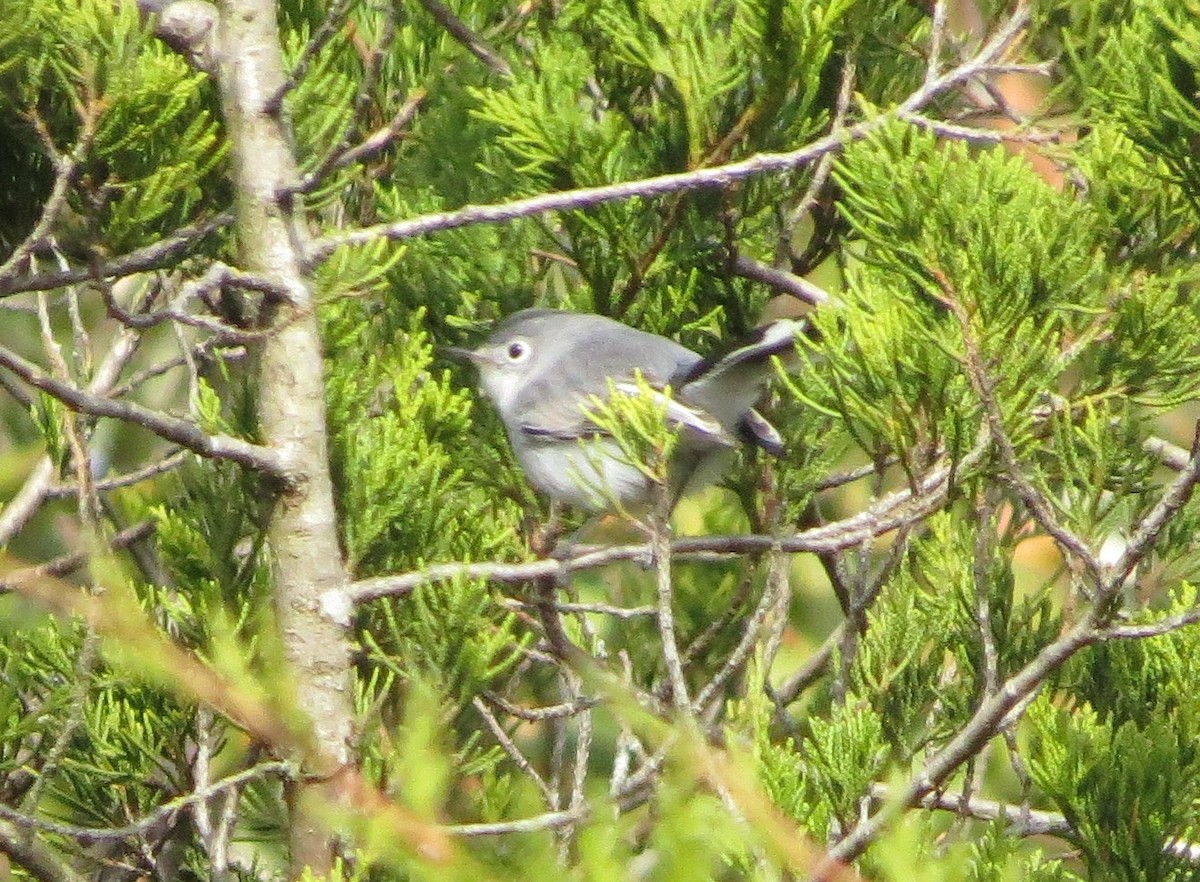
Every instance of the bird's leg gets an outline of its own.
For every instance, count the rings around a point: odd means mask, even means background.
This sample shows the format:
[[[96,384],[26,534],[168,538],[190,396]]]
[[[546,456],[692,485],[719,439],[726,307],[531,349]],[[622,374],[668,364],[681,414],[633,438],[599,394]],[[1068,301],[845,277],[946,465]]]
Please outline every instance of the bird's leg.
[[[568,555],[561,553],[564,542],[562,538],[563,529],[560,504],[556,501],[551,501],[549,516],[546,522],[536,527],[530,537],[530,548],[538,558],[549,557],[555,559],[562,559]],[[570,540],[566,541],[569,551]]]

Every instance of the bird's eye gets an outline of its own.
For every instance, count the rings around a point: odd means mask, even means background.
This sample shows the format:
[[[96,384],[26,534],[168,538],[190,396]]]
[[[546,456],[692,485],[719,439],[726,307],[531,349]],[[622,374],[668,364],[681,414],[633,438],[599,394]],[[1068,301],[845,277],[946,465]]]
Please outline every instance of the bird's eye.
[[[528,348],[526,344],[520,341],[516,341],[509,344],[507,348],[507,355],[510,361],[515,362],[520,361],[526,357],[528,353]]]

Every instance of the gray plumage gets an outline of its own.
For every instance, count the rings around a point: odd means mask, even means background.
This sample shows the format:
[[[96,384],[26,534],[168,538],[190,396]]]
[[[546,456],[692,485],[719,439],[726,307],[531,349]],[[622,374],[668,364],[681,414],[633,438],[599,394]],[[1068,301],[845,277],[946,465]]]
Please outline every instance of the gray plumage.
[[[497,407],[516,455],[530,483],[553,498],[593,511],[609,507],[614,500],[625,506],[649,501],[650,483],[639,469],[620,460],[615,442],[607,438],[585,415],[590,396],[607,397],[610,380],[619,386],[632,382],[637,369],[652,387],[673,389],[666,418],[681,428],[682,442],[672,462],[672,491],[676,496],[695,484],[712,480],[715,462],[740,439],[750,441],[777,455],[783,450],[777,432],[753,408],[770,374],[769,356],[791,351],[797,322],[779,321],[762,329],[756,337],[726,354],[708,359],[669,339],[635,329],[599,315],[529,308],[504,319],[477,350],[449,350],[478,365],[484,391]]]

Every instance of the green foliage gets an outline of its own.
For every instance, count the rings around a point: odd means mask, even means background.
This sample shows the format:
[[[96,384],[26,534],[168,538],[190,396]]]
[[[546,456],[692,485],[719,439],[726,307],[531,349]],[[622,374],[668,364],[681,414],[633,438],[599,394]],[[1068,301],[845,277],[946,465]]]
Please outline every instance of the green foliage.
[[[619,389],[610,381],[608,395],[603,398],[593,396],[588,408],[588,418],[606,435],[612,438],[619,450],[620,461],[639,470],[653,486],[664,489],[668,486],[671,461],[686,430],[683,425],[669,420],[671,401],[670,389],[655,390],[638,371],[634,378],[634,386],[628,390]]]
[[[461,472],[453,463],[452,450],[465,442],[471,428],[466,393],[431,371],[431,345],[416,316],[406,329],[358,299],[347,298],[332,303],[324,311],[327,350],[332,368],[328,379],[334,472],[344,513],[343,535],[352,570],[362,575],[416,565],[434,557],[492,556],[511,543],[502,530],[481,530],[470,546],[461,544],[467,532],[461,526],[469,518],[473,523],[485,500],[477,490],[463,484]],[[352,351],[357,357],[368,338],[376,342],[361,359],[345,357]],[[424,503],[434,494],[442,503],[434,509]]]
[[[222,162],[226,150],[202,76],[188,69],[184,61],[145,32],[134,4],[37,0],[28,3],[6,0],[0,6],[0,28],[8,34],[9,60],[0,71],[0,111],[7,119],[25,118],[24,130],[13,133],[30,145],[38,143],[37,125],[53,143],[39,146],[82,161],[70,193],[70,206],[79,220],[65,246],[75,249],[92,246],[113,253],[141,245],[211,209],[211,198],[223,191]],[[43,159],[16,159],[42,168]]]
[[[1200,65],[1200,26],[1196,24],[1200,8],[1193,0],[1164,5],[1145,1],[1131,3],[1130,14],[1088,48],[1096,53],[1091,57],[1082,57],[1083,46],[1067,41],[1074,50],[1069,56],[1083,90],[1086,111],[1120,124],[1124,132],[1166,170],[1166,177],[1183,188],[1194,208],[1200,195],[1200,167],[1196,161],[1194,145],[1200,130],[1196,72]]]
[[[800,147],[842,125],[891,118],[831,154],[832,176],[820,187],[816,164],[712,187],[339,249],[311,270],[324,353],[329,454],[341,551],[354,580],[414,571],[440,561],[521,562],[549,546],[548,507],[523,480],[494,411],[476,395],[471,366],[446,363],[437,347],[473,344],[494,320],[529,305],[600,311],[707,353],[754,325],[779,290],[739,275],[737,257],[808,276],[831,293],[766,407],[788,443],[781,462],[746,454],[723,485],[679,505],[679,533],[825,537],[821,555],[790,559],[788,594],[776,603],[765,551],[673,561],[672,629],[693,699],[715,683],[705,707],[672,706],[654,576],[636,561],[527,585],[458,577],[368,602],[353,611],[354,766],[383,799],[372,812],[328,807],[345,850],[327,879],[785,880],[813,873],[799,854],[818,854],[880,807],[877,784],[895,794],[958,737],[974,714],[1088,611],[1093,574],[1049,540],[1047,518],[1027,505],[1030,487],[1056,523],[1090,549],[1121,548],[1156,509],[1172,476],[1147,449],[1154,434],[1187,444],[1200,386],[1198,274],[1200,4],[1195,0],[1043,0],[1003,62],[1047,61],[1051,90],[1034,128],[1062,125],[1070,137],[980,147],[897,117],[897,105],[928,80],[936,7],[907,0],[584,0],[557,4],[462,0],[436,5],[350,2],[334,23],[324,0],[278,2],[285,68],[302,69],[280,112],[307,184],[302,199],[313,235],[553,191],[661,176]],[[1200,644],[1193,625],[1200,504],[1184,502],[1102,617],[1126,639],[1099,637],[1041,680],[1037,700],[988,732],[934,792],[1006,803],[1005,821],[907,807],[855,864],[868,880],[1180,880],[1198,873],[1163,845],[1200,839],[1200,720],[1192,692]],[[69,266],[124,253],[232,206],[217,84],[160,42],[132,2],[0,0],[0,258],[37,223],[61,154],[79,160],[52,231]],[[197,786],[199,740],[211,746],[212,776],[250,763],[262,748],[220,716],[209,732],[187,691],[144,645],[119,646],[7,595],[0,596],[0,803],[40,819],[112,827],[132,822]],[[277,489],[233,465],[190,462],[178,473],[104,495],[102,534],[151,518],[155,537],[136,546],[110,592],[130,592],[154,629],[271,710],[291,712],[264,538]],[[173,328],[148,332],[116,381],[138,403],[194,419],[202,430],[255,439],[254,344],[181,326],[179,340],[204,340],[197,375],[177,384]],[[62,403],[38,393],[0,411],[14,476],[44,452],[55,466],[51,502],[14,548],[78,547]],[[278,778],[258,779],[239,794],[232,879],[280,876],[287,861],[288,801]],[[669,485],[671,453],[688,442],[663,419],[668,400],[641,392],[596,403],[595,420],[654,482]],[[105,872],[202,879],[217,875],[190,807],[171,816],[179,866],[142,860],[167,849],[148,834],[113,843]],[[112,335],[104,276],[47,297],[59,338],[76,342],[73,303],[97,353]],[[931,120],[968,125],[994,75],[978,74],[919,110]],[[104,420],[80,420],[99,470],[145,465]],[[443,863],[414,847],[406,826],[520,822],[516,832],[453,831]],[[953,19],[939,38],[939,70],[951,68],[982,40]],[[4,300],[3,345],[31,352],[27,299]],[[413,111],[390,145],[343,166],[339,153],[386,128],[406,104]],[[200,275],[224,238],[204,256],[135,281],[138,292]],[[1063,836],[1018,837],[1024,807],[1063,814]],[[101,850],[34,833],[90,873]],[[864,544],[852,544],[898,511],[908,525]],[[972,5],[992,28],[1013,4],[982,0]],[[834,491],[831,476],[865,463],[876,471]],[[1029,152],[1063,172],[1061,188],[1038,174]],[[602,522],[561,538],[610,542]],[[577,647],[561,656],[548,622]],[[50,265],[44,248],[15,275]],[[996,416],[1016,462],[989,432]],[[944,497],[926,486],[948,464]],[[5,372],[5,396],[28,392]],[[475,36],[449,32],[446,11]],[[1173,631],[1134,640],[1135,627]]]
[[[1080,878],[1061,862],[1036,854],[1025,853],[1000,823],[989,824],[973,832],[972,838],[957,840],[937,848],[930,848],[931,839],[944,834],[936,820],[927,815],[907,818],[872,847],[864,862],[871,868],[872,876],[889,882],[916,879],[926,882],[1075,882]]]
[[[1039,787],[1076,828],[1080,847],[1088,861],[1092,878],[1107,880],[1160,879],[1194,879],[1195,867],[1168,853],[1163,844],[1196,830],[1197,785],[1200,760],[1197,751],[1197,720],[1193,701],[1175,711],[1160,706],[1144,726],[1133,720],[1104,722],[1096,712],[1085,705],[1069,713],[1041,700],[1031,710],[1034,758],[1029,767]]]

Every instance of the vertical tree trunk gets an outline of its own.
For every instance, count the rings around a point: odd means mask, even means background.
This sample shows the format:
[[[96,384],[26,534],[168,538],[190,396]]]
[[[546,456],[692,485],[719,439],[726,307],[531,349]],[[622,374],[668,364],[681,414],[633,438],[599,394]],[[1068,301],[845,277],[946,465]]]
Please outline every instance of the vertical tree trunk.
[[[290,292],[291,302],[273,305],[273,323],[280,329],[265,340],[261,351],[260,416],[264,442],[279,450],[289,465],[291,480],[279,496],[268,528],[278,618],[300,705],[311,718],[318,745],[307,771],[320,778],[349,762],[352,736],[352,701],[349,646],[344,629],[321,612],[321,595],[344,588],[347,578],[339,547],[327,450],[321,344],[301,252],[309,236],[300,206],[282,202],[276,195],[297,184],[296,163],[281,115],[268,106],[285,82],[274,5],[270,0],[221,0],[216,49],[222,104],[231,142],[241,261],[247,270],[277,281]],[[312,809],[312,797],[321,784],[298,785],[290,797],[293,878],[307,865],[320,874],[329,871],[332,857],[330,838]]]

